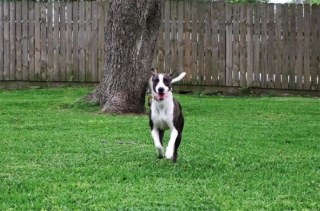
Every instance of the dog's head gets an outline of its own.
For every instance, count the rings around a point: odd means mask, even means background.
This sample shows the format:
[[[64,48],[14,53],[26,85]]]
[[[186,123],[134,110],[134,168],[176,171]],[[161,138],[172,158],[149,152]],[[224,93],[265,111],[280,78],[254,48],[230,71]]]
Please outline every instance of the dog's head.
[[[152,79],[153,85],[152,89],[154,97],[157,100],[163,100],[167,98],[168,97],[168,93],[172,91],[172,86],[171,82],[173,73],[177,70],[175,70],[169,74],[161,73],[157,74],[156,70],[152,68],[151,73],[152,71]]]

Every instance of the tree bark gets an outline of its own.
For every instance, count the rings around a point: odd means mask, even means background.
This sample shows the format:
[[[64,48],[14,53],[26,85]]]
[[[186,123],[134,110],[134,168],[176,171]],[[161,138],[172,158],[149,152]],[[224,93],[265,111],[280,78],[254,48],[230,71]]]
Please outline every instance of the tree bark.
[[[164,0],[113,0],[110,6],[105,37],[105,58],[103,76],[102,80],[95,90],[83,98],[84,100],[99,102],[102,107],[102,112],[107,113],[145,113],[145,92],[147,83],[150,73],[154,51],[158,37],[161,20],[161,10]]]

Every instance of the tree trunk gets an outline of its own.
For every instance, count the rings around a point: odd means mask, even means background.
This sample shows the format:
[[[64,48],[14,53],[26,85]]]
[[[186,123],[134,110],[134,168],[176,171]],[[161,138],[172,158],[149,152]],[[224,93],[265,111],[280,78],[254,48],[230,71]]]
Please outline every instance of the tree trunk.
[[[102,107],[102,112],[107,113],[145,113],[145,92],[147,83],[150,73],[154,51],[159,33],[159,29],[161,21],[161,10],[164,0],[113,0],[110,6],[105,37],[105,58],[103,76],[102,80],[95,90],[83,98],[84,100],[99,102]]]

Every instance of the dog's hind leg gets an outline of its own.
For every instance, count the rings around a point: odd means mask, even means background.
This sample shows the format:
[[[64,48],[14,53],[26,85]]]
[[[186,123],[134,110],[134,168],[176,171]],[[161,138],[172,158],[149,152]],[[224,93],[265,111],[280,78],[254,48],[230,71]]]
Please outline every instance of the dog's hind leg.
[[[157,129],[153,129],[151,132],[152,138],[153,136],[155,146],[158,152],[158,157],[159,159],[163,158],[164,152],[162,144],[160,140],[160,134],[158,130]]]
[[[164,132],[166,131],[158,129],[159,133],[159,137],[162,148],[163,146],[163,142]],[[163,152],[162,150],[162,154],[158,154],[158,158],[161,159],[165,156],[163,156]]]
[[[163,147],[163,142],[164,132],[166,131],[158,129],[159,133],[160,142]]]
[[[177,162],[178,152],[178,148],[181,142],[181,134],[179,134],[175,142],[174,150],[173,157],[173,162],[176,163]]]

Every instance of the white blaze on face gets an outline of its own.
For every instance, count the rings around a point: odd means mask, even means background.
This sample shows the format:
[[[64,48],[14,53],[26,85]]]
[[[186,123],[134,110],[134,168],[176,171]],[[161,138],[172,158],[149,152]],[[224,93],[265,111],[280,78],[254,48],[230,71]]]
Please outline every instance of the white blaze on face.
[[[169,87],[164,84],[164,76],[163,74],[159,74],[159,82],[156,87],[156,91],[159,92],[159,88],[163,88],[164,90],[163,94],[164,93],[167,93],[169,91]]]
[[[167,94],[165,94],[169,91],[169,87],[164,83],[164,76],[163,74],[159,74],[158,77],[159,81],[155,88],[156,94],[157,92],[157,97],[159,100],[163,100],[163,99],[167,98]],[[159,93],[159,89],[163,89],[163,92]]]

